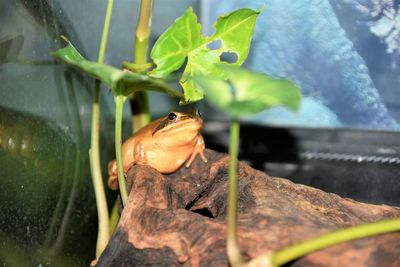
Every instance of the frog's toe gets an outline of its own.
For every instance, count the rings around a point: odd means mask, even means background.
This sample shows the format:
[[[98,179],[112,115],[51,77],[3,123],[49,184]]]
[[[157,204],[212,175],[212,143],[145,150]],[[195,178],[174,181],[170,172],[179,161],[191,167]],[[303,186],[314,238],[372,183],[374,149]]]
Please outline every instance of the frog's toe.
[[[116,175],[114,176],[109,176],[108,181],[108,187],[113,190],[118,190],[119,188],[118,180],[118,176]]]
[[[110,162],[109,160],[108,167],[108,174],[109,176],[113,176],[117,174],[117,164],[116,160],[111,160]]]
[[[203,151],[199,153],[201,158],[205,164],[206,163],[208,162],[208,161],[204,154],[204,151]]]
[[[108,176],[109,174],[108,182],[108,186],[113,190],[118,190],[119,186],[118,185],[118,176],[116,160],[113,160],[108,163]]]

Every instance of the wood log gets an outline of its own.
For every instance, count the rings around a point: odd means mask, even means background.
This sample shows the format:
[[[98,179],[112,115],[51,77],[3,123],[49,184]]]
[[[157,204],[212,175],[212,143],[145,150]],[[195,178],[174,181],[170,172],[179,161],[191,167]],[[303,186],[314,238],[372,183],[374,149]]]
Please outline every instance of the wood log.
[[[106,249],[97,263],[97,267],[122,266],[228,266],[225,248],[226,234],[227,188],[229,159],[227,155],[206,149],[207,164],[197,158],[190,168],[183,167],[175,173],[168,175],[162,175],[149,166],[133,166],[126,177],[130,192],[128,202],[122,212],[120,221]],[[270,253],[289,245],[341,228],[400,216],[400,208],[362,203],[347,199],[306,186],[293,183],[286,179],[271,177],[241,162],[238,167],[239,183],[238,187],[239,199],[238,231],[240,248],[245,259],[248,260],[262,253]],[[400,233],[396,232],[344,243],[313,253],[291,263],[287,266],[400,266]]]

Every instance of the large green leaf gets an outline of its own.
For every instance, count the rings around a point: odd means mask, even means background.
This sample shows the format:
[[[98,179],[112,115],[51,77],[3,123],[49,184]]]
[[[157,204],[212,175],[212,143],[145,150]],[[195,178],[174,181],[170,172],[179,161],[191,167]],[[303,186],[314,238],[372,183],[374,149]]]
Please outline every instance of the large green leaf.
[[[261,11],[256,11],[249,9],[240,9],[220,17],[213,26],[215,30],[214,34],[210,37],[206,38],[201,35],[201,27],[197,22],[197,18],[190,7],[184,15],[177,19],[159,38],[153,48],[151,53],[151,57],[157,66],[150,74],[155,77],[165,77],[182,66],[187,58],[187,63],[180,82],[184,90],[185,96],[185,102],[193,102],[203,98],[203,91],[189,78],[199,75],[225,77],[224,72],[220,69],[215,67],[220,61],[220,56],[226,52],[237,54],[237,60],[234,64],[239,66],[243,63],[248,54],[256,20]],[[211,50],[208,46],[212,43],[217,41],[221,41],[221,47]]]
[[[300,89],[288,80],[274,78],[266,75],[235,67],[223,65],[223,68],[229,80],[224,80],[219,78],[202,76],[194,78],[193,82],[199,85],[204,91],[206,95],[206,99],[212,104],[218,108],[234,116],[253,114],[272,107],[279,106],[283,106],[294,110],[298,109],[301,98]]]
[[[78,69],[102,81],[111,90],[114,95],[124,95],[126,96],[136,91],[151,90],[159,91],[170,94],[175,97],[181,98],[183,97],[182,93],[176,91],[170,87],[163,81],[128,71],[123,71],[112,66],[91,61],[85,59],[67,39],[67,46],[51,53],[52,56],[60,60],[68,65]]]
[[[163,77],[180,68],[184,62],[188,54],[193,50],[199,47],[204,43],[204,39],[201,33],[201,26],[197,21],[197,17],[190,6],[186,12],[171,25],[159,38],[156,42],[151,52],[151,57],[157,66],[151,73],[152,76],[157,77]]]

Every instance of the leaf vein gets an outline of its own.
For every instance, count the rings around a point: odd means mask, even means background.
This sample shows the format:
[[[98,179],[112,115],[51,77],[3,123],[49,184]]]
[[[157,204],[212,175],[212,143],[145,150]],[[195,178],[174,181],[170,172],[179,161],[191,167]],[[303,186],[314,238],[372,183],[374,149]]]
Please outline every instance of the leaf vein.
[[[186,30],[187,30],[186,32],[188,37],[189,45],[189,49],[191,49],[193,45],[192,41],[192,37],[189,23],[189,22],[188,18],[185,22],[186,26]]]
[[[232,27],[228,27],[226,23],[224,24],[223,29],[225,29],[218,34],[217,33],[217,32],[212,36],[214,40],[216,38],[221,38],[221,36],[223,36],[227,34],[229,34],[234,30],[240,26],[247,23],[247,21],[253,19],[253,16],[257,16],[257,13],[254,14],[248,17],[244,20],[242,20],[238,23]],[[226,30],[227,28],[229,29],[227,30]]]

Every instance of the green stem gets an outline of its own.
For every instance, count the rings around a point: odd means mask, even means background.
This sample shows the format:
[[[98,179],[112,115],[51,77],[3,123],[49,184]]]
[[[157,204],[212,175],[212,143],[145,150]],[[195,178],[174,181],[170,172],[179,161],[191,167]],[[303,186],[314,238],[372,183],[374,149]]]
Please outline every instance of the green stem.
[[[109,214],[101,170],[101,166],[99,144],[99,122],[100,110],[99,112],[100,81],[96,80],[95,99],[92,105],[92,114],[91,137],[91,147],[89,151],[90,164],[92,177],[93,186],[94,188],[96,201],[98,216],[98,232],[96,248],[96,258],[99,258],[102,252],[105,248],[108,242],[110,237],[109,232]]]
[[[121,196],[123,206],[125,206],[127,201],[128,195],[123,169],[122,158],[121,148],[122,144],[122,121],[123,105],[126,99],[126,97],[122,95],[118,95],[114,98],[116,106],[115,130],[115,143],[116,157],[118,173],[118,178],[119,188]]]
[[[238,118],[234,117],[231,122],[230,131],[230,135],[229,154],[230,158],[229,171],[229,184],[228,207],[227,237],[227,251],[228,259],[232,267],[242,266],[243,261],[238,243],[237,232],[237,172],[238,152],[239,142],[240,126]]]
[[[114,0],[108,0],[107,8],[106,13],[105,21],[102,34],[102,37],[100,45],[98,60],[99,63],[104,63],[105,55],[107,44],[108,37],[110,25],[111,18],[113,5]]]
[[[137,24],[135,36],[135,46],[134,53],[135,57],[134,62],[138,65],[147,64],[147,60],[148,46],[151,29],[152,10],[153,6],[153,0],[141,0],[139,18]],[[147,71],[143,70],[143,73]]]
[[[271,256],[271,260],[272,266],[278,266],[283,265],[291,261],[315,251],[344,242],[379,234],[397,231],[400,231],[400,218],[392,219],[356,226],[345,229],[338,230],[302,243],[290,246],[278,251]]]
[[[95,97],[92,105],[91,138],[91,146],[89,150],[89,154],[91,173],[95,196],[98,214],[98,232],[96,248],[96,258],[99,258],[106,246],[110,238],[109,221],[109,214],[101,170],[100,152],[99,145],[100,119],[100,108],[99,104],[100,100],[100,81],[96,80],[95,85]],[[99,52],[98,61],[100,63],[104,63],[111,17],[113,4],[113,0],[108,0],[107,8]]]
[[[150,112],[148,96],[147,92],[143,91],[139,91],[139,92],[134,93],[133,97],[130,100],[131,109],[132,113],[132,133],[134,133],[140,129],[141,128],[150,123],[151,119],[150,116]]]
[[[137,24],[135,36],[134,63],[138,66],[148,66],[147,58],[149,39],[151,31],[151,22],[152,16],[153,0],[141,0],[139,18]],[[131,107],[135,107],[132,110],[132,132],[136,131],[149,123],[151,119],[150,116],[150,110],[148,102],[148,97],[147,92],[143,91],[135,93],[131,101]],[[140,73],[147,73],[147,68],[145,67],[137,70]]]
[[[114,232],[116,228],[120,217],[119,212],[119,202],[117,199],[114,203],[111,213],[110,220],[110,234],[111,236]]]

